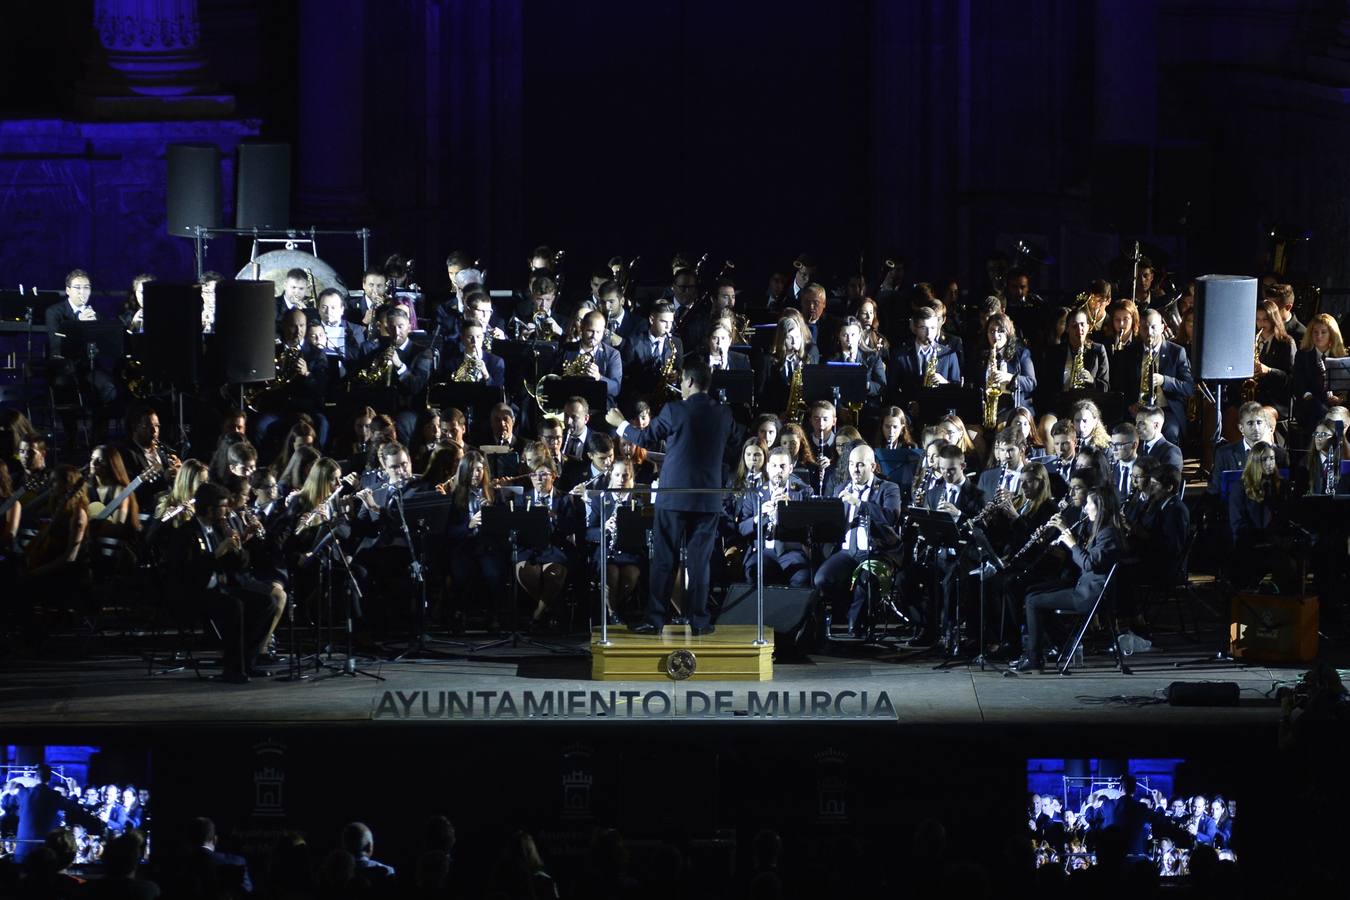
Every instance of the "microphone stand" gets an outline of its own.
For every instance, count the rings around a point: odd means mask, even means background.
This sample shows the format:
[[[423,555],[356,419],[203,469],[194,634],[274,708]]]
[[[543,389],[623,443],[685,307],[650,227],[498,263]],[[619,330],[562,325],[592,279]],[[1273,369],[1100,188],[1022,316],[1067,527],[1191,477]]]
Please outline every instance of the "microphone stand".
[[[340,562],[347,579],[347,586],[344,592],[345,604],[344,614],[345,648],[345,658],[340,666],[335,666],[330,663],[317,663],[334,675],[363,676],[379,681],[386,680],[383,676],[360,668],[354,650],[353,606],[363,597],[359,584],[339,543],[333,522],[329,520],[321,525],[324,532],[311,555],[320,551],[324,553],[323,562],[329,573],[328,585],[330,598],[333,589],[331,574],[334,559]]]
[[[396,513],[398,526],[407,544],[410,556],[409,572],[418,596],[416,623],[416,636],[403,651],[392,658],[390,662],[409,661],[423,661],[424,658],[412,659],[413,655],[434,652],[429,643],[459,648],[470,649],[474,646],[466,642],[429,638],[427,631],[427,620],[428,604],[427,599],[426,566],[422,559],[427,528],[425,518],[418,521],[419,542],[414,543],[404,507],[403,489],[407,482],[396,484],[391,483],[389,508]]]

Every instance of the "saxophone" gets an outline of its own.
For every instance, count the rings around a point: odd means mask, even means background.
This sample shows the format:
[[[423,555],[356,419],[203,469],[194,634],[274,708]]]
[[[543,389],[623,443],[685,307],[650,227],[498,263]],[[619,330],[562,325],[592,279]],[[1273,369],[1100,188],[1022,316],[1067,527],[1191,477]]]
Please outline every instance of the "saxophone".
[[[1252,377],[1243,381],[1240,387],[1240,396],[1243,403],[1256,401],[1259,382],[1255,367],[1260,363],[1261,341],[1260,342],[1261,333],[1259,330],[1254,338],[1253,357],[1253,373]]]
[[[936,382],[938,352],[935,345],[932,352],[928,357],[923,374],[922,385],[923,388],[930,388],[935,386]]]
[[[301,346],[294,349],[280,342],[275,350],[274,364],[276,375],[274,379],[248,388],[243,395],[244,407],[252,409],[259,398],[272,391],[285,388],[297,379],[298,363],[302,356],[303,340]]]
[[[394,369],[393,362],[396,349],[391,341],[382,354],[374,357],[368,365],[356,374],[356,381],[368,385],[387,385],[391,383]]]
[[[1158,363],[1157,350],[1145,348],[1145,358],[1141,367],[1141,372],[1138,401],[1139,405],[1146,407],[1156,407],[1155,393],[1152,384],[1152,376],[1157,373]]]
[[[1071,362],[1068,384],[1070,390],[1080,390],[1086,388],[1091,382],[1091,378],[1085,367],[1085,354],[1086,344],[1081,342]]]
[[[804,412],[805,406],[802,378],[802,368],[799,364],[794,367],[789,383],[788,397],[785,412],[785,419],[794,422],[800,420]]]
[[[996,428],[999,402],[1004,392],[997,382],[995,377],[998,373],[998,357],[997,350],[991,348],[989,355],[989,361],[986,373],[986,382],[983,394],[983,424],[985,428],[991,430]],[[933,364],[935,367],[935,354]]]
[[[665,392],[677,397],[681,396],[680,382],[678,373],[676,369],[676,354],[672,343],[667,358],[662,366],[660,376]]]

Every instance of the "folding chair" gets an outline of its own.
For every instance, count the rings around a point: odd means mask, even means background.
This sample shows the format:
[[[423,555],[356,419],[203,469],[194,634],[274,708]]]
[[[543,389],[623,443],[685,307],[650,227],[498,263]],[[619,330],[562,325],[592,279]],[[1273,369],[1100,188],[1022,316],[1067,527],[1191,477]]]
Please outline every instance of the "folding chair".
[[[1053,610],[1056,614],[1067,617],[1081,616],[1083,620],[1071,639],[1062,650],[1057,665],[1060,675],[1066,675],[1093,619],[1099,611],[1112,588],[1118,565],[1113,565],[1109,571],[1102,588],[1090,609],[1085,613],[1073,608]],[[1112,635],[1112,643],[1118,665],[1122,674],[1133,674],[1125,662],[1119,644],[1119,638],[1114,619],[1114,602],[1107,603],[1105,613]]]

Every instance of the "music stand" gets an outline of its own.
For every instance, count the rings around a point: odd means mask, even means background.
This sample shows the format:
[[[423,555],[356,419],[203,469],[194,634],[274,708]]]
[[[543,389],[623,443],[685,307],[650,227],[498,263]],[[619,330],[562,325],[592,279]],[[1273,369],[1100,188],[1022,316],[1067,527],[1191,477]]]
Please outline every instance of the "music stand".
[[[569,398],[576,396],[585,398],[592,415],[592,428],[596,427],[595,420],[603,421],[603,411],[609,407],[607,383],[602,380],[581,376],[567,376],[545,381],[540,391],[539,402],[545,409],[556,410],[561,409]]]
[[[514,391],[517,385],[527,385],[532,391],[542,376],[556,368],[560,357],[560,351],[557,343],[541,340],[510,340],[494,339],[491,351],[504,359],[506,384]]]
[[[410,557],[410,574],[418,593],[418,605],[415,623],[415,632],[404,649],[390,660],[395,662],[404,660],[416,655],[436,652],[430,645],[441,645],[469,649],[472,645],[466,642],[430,638],[427,628],[428,608],[426,573],[430,566],[427,561],[427,548],[437,537],[436,546],[443,546],[448,533],[453,510],[453,497],[433,491],[426,491],[410,495],[394,494],[387,505],[385,514],[396,516],[399,527],[408,545]]]
[[[779,504],[774,540],[804,543],[817,547],[823,544],[842,542],[847,529],[846,511],[842,500],[836,498],[796,500]],[[831,611],[827,604],[824,619],[824,640],[830,640]],[[808,548],[811,583],[814,583],[815,567],[811,563],[813,555]]]
[[[482,508],[481,536],[504,538],[510,549],[511,563],[509,576],[511,580],[512,630],[508,635],[473,647],[474,652],[508,645],[514,649],[525,644],[556,653],[578,653],[576,648],[549,643],[525,636],[519,629],[519,580],[515,575],[521,549],[543,549],[548,546],[552,528],[550,510],[543,506],[524,509],[502,504],[493,504]]]
[[[428,400],[429,405],[440,409],[455,408],[464,413],[466,421],[465,431],[470,441],[474,441],[475,425],[478,421],[485,425],[489,421],[492,408],[503,401],[504,395],[502,388],[480,383],[467,383],[449,382],[432,386],[429,391]]]
[[[709,392],[718,402],[725,404],[735,404],[754,405],[754,372],[745,370],[726,370],[713,371]]]
[[[479,449],[486,457],[491,476],[495,478],[511,477],[516,475],[521,466],[521,457],[519,453],[509,448],[498,445],[479,445]]]
[[[950,549],[958,554],[966,545],[966,538],[958,524],[949,514],[911,506],[907,517],[919,536],[931,549]],[[954,647],[959,646],[960,625],[957,610],[952,610],[948,625],[948,651],[951,655],[936,668],[944,668],[953,663],[955,655]],[[935,583],[934,589],[940,590],[942,585]],[[943,614],[947,612],[944,597]]]
[[[120,321],[96,320],[92,321],[76,321],[68,324],[63,347],[68,358],[89,360],[91,364],[108,372],[113,371],[124,359],[126,329]],[[70,350],[78,346],[79,352],[72,355]],[[92,360],[88,351],[91,346],[94,352]]]
[[[888,480],[899,483],[898,477],[908,469],[911,475],[922,458],[922,452],[916,448],[900,448],[896,449],[875,449],[874,455],[884,477]]]
[[[616,536],[610,548],[622,552],[637,553],[647,553],[649,549],[649,536],[654,526],[655,507],[648,504],[635,508],[628,506],[621,506],[617,509]]]
[[[917,394],[918,417],[921,425],[931,425],[949,414],[954,413],[967,423],[979,423],[983,417],[983,403],[982,392],[977,388],[967,388],[950,385],[941,385],[930,388],[922,389]]]
[[[862,406],[867,398],[867,375],[865,367],[859,364],[835,362],[829,363],[805,365],[802,369],[802,379],[803,399],[808,403],[824,400],[832,401],[837,411],[852,405]]]

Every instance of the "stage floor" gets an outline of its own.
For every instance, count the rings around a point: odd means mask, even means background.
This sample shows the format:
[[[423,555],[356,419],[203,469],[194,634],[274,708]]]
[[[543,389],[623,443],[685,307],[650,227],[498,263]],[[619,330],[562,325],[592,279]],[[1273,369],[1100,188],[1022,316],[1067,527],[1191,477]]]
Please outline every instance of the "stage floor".
[[[1184,644],[1128,657],[1134,675],[1120,675],[1109,656],[1088,654],[1085,667],[1066,676],[1029,674],[1008,678],[1000,664],[984,669],[966,662],[938,671],[935,656],[842,643],[801,662],[776,662],[771,682],[592,682],[584,635],[564,640],[572,655],[530,647],[503,647],[441,659],[393,662],[362,655],[360,666],[386,680],[326,672],[301,682],[257,678],[245,686],[202,681],[192,670],[148,677],[145,663],[122,638],[99,638],[81,658],[49,647],[38,660],[9,657],[0,670],[0,721],[11,727],[95,726],[117,730],[153,726],[382,726],[389,722],[434,722],[450,728],[492,719],[540,723],[646,719],[748,721],[865,719],[899,726],[986,726],[1015,733],[1019,727],[1127,725],[1163,731],[1178,727],[1275,727],[1280,716],[1274,689],[1294,682],[1307,667],[1233,666],[1174,667],[1175,662],[1201,656],[1210,643]],[[1234,681],[1242,688],[1239,706],[1224,708],[1173,708],[1164,701],[1167,684],[1178,681]],[[652,691],[665,695],[666,701],[643,703]],[[612,691],[618,694],[617,708],[609,705]],[[503,709],[503,693],[512,698]]]

